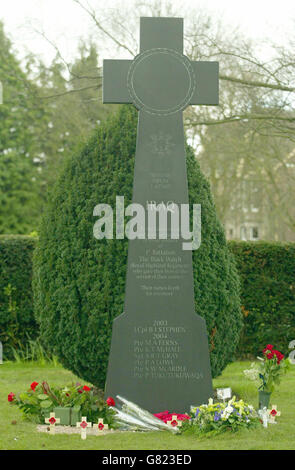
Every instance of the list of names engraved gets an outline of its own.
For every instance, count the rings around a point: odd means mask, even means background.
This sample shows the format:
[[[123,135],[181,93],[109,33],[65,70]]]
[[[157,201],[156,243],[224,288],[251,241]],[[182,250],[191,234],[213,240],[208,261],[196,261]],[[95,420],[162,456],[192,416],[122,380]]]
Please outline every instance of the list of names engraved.
[[[146,379],[199,379],[203,378],[203,374],[199,371],[195,370],[188,370],[186,365],[181,362],[181,357],[183,341],[186,333],[186,328],[182,326],[169,325],[167,320],[155,320],[151,326],[134,326],[134,364],[133,375],[135,378]]]

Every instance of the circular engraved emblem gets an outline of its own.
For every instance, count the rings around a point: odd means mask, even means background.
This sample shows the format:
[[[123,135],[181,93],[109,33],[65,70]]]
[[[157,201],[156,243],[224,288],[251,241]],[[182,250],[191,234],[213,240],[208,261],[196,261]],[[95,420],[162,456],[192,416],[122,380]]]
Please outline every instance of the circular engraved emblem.
[[[193,68],[189,59],[185,56],[173,50],[162,48],[157,48],[146,51],[136,56],[130,67],[127,78],[127,84],[131,98],[135,106],[149,113],[159,115],[169,115],[181,111],[186,108],[189,104],[195,89],[195,78]]]

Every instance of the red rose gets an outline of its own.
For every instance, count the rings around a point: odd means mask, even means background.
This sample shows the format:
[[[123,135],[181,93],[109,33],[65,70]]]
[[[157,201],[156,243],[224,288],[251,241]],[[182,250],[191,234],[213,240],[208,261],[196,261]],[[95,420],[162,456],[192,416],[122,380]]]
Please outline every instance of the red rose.
[[[165,422],[172,417],[168,410],[166,410],[166,411],[154,414],[154,416],[163,421],[164,422]]]
[[[83,390],[88,392],[89,391],[91,390],[88,386],[84,385],[83,388]]]
[[[177,417],[178,420],[182,420],[182,421],[187,419],[191,419],[190,418],[188,415],[184,414],[178,414]]]
[[[177,420],[181,420],[182,421],[186,419],[190,419],[190,417],[188,415],[184,414],[179,414],[175,413],[171,414],[167,409],[166,411],[155,414],[153,415],[156,417],[161,420],[165,423],[172,420],[172,416],[176,415],[177,416]],[[170,423],[174,426],[175,424]]]
[[[110,406],[115,406],[115,402],[113,398],[112,397],[108,397],[106,401],[107,405]]]
[[[273,350],[273,351],[277,358],[277,364],[279,365],[281,361],[284,357],[284,355],[280,352],[276,350]]]
[[[31,387],[31,388],[34,392],[37,386],[38,386],[38,382],[33,382],[30,387]]]
[[[78,393],[82,394],[80,393],[83,393],[83,390],[79,389],[78,392]]]
[[[273,351],[271,352],[266,355],[267,359],[273,359],[274,355],[274,352]]]
[[[264,355],[267,351],[271,352],[272,351],[274,346],[270,344],[268,344],[263,350]]]
[[[14,400],[15,394],[11,392],[8,396],[8,402],[12,402]]]
[[[168,421],[172,421],[172,414],[168,414],[163,420],[167,425]]]

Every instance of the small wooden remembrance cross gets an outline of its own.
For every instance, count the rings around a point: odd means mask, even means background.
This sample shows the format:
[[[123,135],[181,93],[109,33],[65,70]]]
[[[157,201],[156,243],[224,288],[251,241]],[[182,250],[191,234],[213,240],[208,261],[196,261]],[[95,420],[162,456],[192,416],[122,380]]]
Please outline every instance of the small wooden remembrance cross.
[[[178,427],[182,426],[182,421],[178,419],[177,415],[172,415],[172,419],[169,421],[167,421],[167,424],[173,427]]]
[[[281,412],[277,410],[277,405],[272,405],[271,409],[268,409],[267,411],[269,415],[269,423],[272,424],[276,424],[276,417],[277,417],[281,416]]]
[[[76,425],[76,427],[81,429],[81,437],[84,441],[86,439],[87,435],[87,428],[91,428],[92,427],[92,423],[88,423],[86,417],[82,417],[82,418],[81,422],[77,422]]]
[[[49,418],[45,418],[45,423],[50,425],[50,428],[49,433],[51,434],[55,434],[55,425],[60,423],[60,418],[56,418],[55,415],[55,413],[50,413],[50,417]]]
[[[124,313],[114,320],[106,386],[106,397],[120,395],[154,413],[171,408],[179,413],[187,411],[191,406],[206,403],[213,395],[206,325],[204,319],[195,313],[194,284],[192,265],[192,251],[182,249],[185,237],[177,239],[151,239],[129,239],[125,302]],[[138,110],[138,122],[133,191],[133,202],[146,208],[150,201],[167,205],[172,201],[178,206],[189,203],[186,170],[186,156],[183,123],[183,111],[189,105],[218,105],[218,62],[191,61],[183,53],[183,20],[179,18],[153,18],[140,19],[140,53],[132,60],[103,60],[103,103],[133,103]],[[191,201],[197,205],[200,201]]]
[[[103,419],[101,418],[99,418],[97,424],[93,424],[93,428],[96,429],[97,429],[98,432],[102,432],[103,431],[108,430],[108,424],[105,424]]]

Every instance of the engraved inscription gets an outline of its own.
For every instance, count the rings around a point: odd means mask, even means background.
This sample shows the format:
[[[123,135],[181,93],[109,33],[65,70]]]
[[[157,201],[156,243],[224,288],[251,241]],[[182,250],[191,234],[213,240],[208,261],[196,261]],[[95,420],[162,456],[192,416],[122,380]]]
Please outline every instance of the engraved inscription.
[[[149,281],[147,286],[144,282],[140,285],[142,290],[147,296],[155,295],[153,296],[160,295],[171,296],[180,289],[179,285],[174,283],[176,281],[180,281],[187,275],[189,268],[189,264],[183,260],[184,255],[180,252],[172,248],[171,249],[153,248],[155,249],[148,248],[144,250],[144,255],[138,256],[138,258],[131,262],[130,268],[138,281]],[[152,281],[167,281],[164,286],[157,283],[153,283]],[[171,284],[168,283],[172,280]]]
[[[175,146],[172,136],[161,131],[160,131],[156,134],[152,134],[151,137],[150,148],[153,154],[154,154],[160,157],[164,157],[168,155]]]
[[[193,379],[198,380],[203,378],[203,372],[195,370],[188,370],[186,365],[181,361],[183,342],[186,332],[186,328],[182,326],[169,325],[167,320],[155,320],[152,325],[146,326],[134,326],[134,359],[133,378],[144,379],[185,379],[189,380]]]
[[[164,190],[168,190],[172,187],[170,175],[166,172],[152,172],[151,175],[151,188],[155,190],[159,190],[160,189]]]

